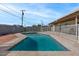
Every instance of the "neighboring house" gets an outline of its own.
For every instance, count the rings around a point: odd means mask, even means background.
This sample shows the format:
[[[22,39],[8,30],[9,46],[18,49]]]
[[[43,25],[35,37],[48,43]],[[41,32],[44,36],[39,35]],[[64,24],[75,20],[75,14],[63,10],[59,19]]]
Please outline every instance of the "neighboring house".
[[[50,27],[48,26],[42,26],[42,31],[50,31]]]
[[[26,31],[29,32],[34,32],[32,31],[37,32],[46,31],[50,31],[50,30],[49,26],[44,26],[38,25],[34,25],[32,26],[26,27]]]

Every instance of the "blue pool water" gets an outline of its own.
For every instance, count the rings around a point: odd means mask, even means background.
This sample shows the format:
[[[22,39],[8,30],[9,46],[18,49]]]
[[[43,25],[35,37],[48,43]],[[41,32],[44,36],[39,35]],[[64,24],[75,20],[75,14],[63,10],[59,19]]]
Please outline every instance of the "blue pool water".
[[[11,51],[68,51],[68,49],[66,48],[58,42],[53,38],[51,36],[42,34],[26,34],[28,37],[23,40],[8,50]]]

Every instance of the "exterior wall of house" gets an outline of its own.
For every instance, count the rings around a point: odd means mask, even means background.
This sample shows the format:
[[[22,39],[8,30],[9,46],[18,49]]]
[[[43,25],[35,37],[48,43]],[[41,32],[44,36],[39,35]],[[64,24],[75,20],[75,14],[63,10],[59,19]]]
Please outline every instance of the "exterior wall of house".
[[[54,24],[51,28],[52,31],[60,32],[69,34],[76,35],[76,28],[75,21],[75,17],[73,20],[69,21],[65,21],[60,23]],[[78,21],[79,21],[79,20],[78,19]]]
[[[65,22],[62,24],[61,25],[61,32],[69,34],[71,34],[75,35],[76,34],[76,30],[75,19],[70,21]]]
[[[51,27],[51,31],[53,31],[65,33],[73,35],[76,35],[76,29],[75,18],[69,21],[68,19],[68,21],[60,22],[56,24],[53,24]],[[79,18],[78,20],[78,36],[79,34]]]

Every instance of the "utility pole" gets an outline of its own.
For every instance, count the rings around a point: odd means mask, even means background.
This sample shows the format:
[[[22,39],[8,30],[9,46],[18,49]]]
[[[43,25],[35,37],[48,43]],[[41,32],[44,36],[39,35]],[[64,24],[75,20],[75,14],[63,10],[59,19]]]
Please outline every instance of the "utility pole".
[[[23,23],[24,13],[25,10],[21,10],[22,16],[21,20],[22,20],[21,26],[23,27]]]
[[[24,31],[23,25],[24,17],[24,11],[26,10],[21,10],[21,16],[22,14],[21,19],[21,20],[22,32]]]

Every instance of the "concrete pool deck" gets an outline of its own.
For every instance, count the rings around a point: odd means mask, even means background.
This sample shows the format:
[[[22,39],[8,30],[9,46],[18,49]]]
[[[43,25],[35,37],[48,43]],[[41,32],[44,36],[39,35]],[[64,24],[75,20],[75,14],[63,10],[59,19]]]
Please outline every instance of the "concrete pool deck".
[[[78,52],[79,48],[79,43],[75,40],[72,39],[76,39],[74,35],[73,37],[71,36],[67,37],[69,36],[63,33],[59,34],[61,33],[55,32],[40,32],[40,33],[49,35],[54,38],[64,46],[70,50],[68,51],[11,51],[6,55],[9,56],[79,56],[79,50]],[[65,36],[64,37],[64,35],[65,35]]]
[[[9,41],[3,42],[5,43],[0,44],[0,55],[7,55],[10,51],[7,50],[13,46],[18,43],[25,38],[26,38],[26,35],[20,34],[21,33],[17,33],[12,35],[16,36],[17,37],[12,39],[12,37]],[[6,38],[5,38],[6,40],[8,39]]]
[[[8,34],[4,35],[1,35],[0,38],[0,44],[2,44],[6,42],[10,41],[16,38],[17,37],[13,34]]]

